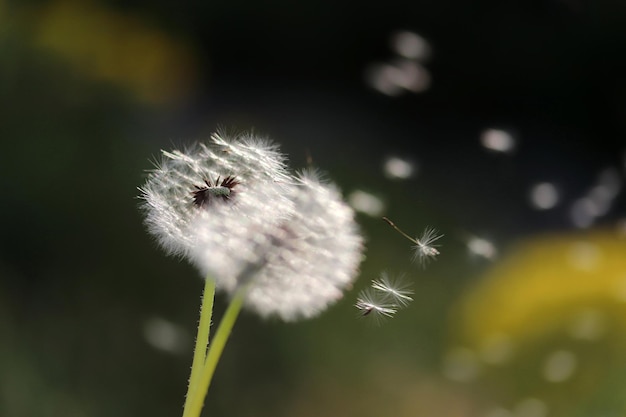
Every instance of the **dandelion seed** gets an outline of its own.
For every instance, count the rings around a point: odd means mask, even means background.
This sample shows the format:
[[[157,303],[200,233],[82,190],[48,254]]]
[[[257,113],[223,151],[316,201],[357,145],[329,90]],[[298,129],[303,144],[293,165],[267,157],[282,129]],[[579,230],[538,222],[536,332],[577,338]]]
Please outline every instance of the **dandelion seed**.
[[[382,219],[403,236],[416,245],[413,246],[414,251],[413,256],[413,260],[419,262],[423,267],[432,259],[441,253],[437,250],[438,245],[433,244],[444,235],[439,235],[435,229],[427,227],[419,238],[414,238],[410,236],[397,227],[391,220],[386,217]]]
[[[414,299],[409,295],[414,294],[407,283],[403,281],[401,277],[395,278],[390,277],[386,272],[383,272],[378,280],[373,280],[370,288],[388,295],[398,307],[405,307]]]
[[[408,285],[399,278],[391,278],[386,272],[382,272],[379,279],[371,281],[371,287],[360,292],[355,305],[358,310],[361,317],[372,316],[376,322],[380,323],[381,319],[394,317],[398,310],[405,307],[414,299],[409,295],[413,293],[408,287]]]
[[[415,239],[416,245],[412,247],[414,248],[413,259],[414,261],[418,261],[423,267],[433,258],[440,254],[439,250],[435,248],[439,245],[432,244],[444,235],[438,235],[436,230],[432,228],[426,228],[420,238]]]
[[[358,296],[355,306],[360,312],[360,316],[365,317],[371,317],[378,322],[386,318],[392,318],[397,312],[397,308],[394,304],[390,303],[388,298],[385,294],[375,290],[372,288],[368,288],[361,291]]]

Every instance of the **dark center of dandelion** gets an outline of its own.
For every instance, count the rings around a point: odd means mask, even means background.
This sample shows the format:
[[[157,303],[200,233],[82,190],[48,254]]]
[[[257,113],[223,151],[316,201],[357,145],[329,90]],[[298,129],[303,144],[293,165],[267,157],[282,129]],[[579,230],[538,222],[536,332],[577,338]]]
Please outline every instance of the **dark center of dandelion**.
[[[223,200],[229,200],[234,192],[233,188],[241,183],[233,176],[228,176],[221,180],[219,176],[215,182],[213,182],[209,179],[204,180],[205,185],[201,186],[193,186],[197,189],[192,192],[194,205],[201,207],[209,203],[212,199],[219,198]]]

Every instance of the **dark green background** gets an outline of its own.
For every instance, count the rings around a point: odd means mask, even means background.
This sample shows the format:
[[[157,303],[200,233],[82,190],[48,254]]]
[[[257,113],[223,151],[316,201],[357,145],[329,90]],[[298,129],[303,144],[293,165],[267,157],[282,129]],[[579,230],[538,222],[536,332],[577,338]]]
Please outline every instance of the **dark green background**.
[[[315,321],[291,324],[263,320],[244,312],[225,351],[207,399],[206,416],[437,415],[438,410],[397,409],[396,398],[412,388],[407,384],[424,380],[440,388],[440,402],[458,403],[458,415],[479,417],[482,403],[509,401],[516,393],[451,383],[440,376],[441,359],[449,344],[450,308],[476,282],[488,263],[468,259],[459,235],[468,230],[494,237],[503,253],[511,243],[538,232],[571,229],[567,208],[605,167],[613,167],[623,174],[625,153],[626,71],[626,3],[615,1],[449,1],[375,2],[108,2],[100,5],[112,12],[144,19],[166,35],[186,39],[199,62],[192,90],[177,101],[155,104],[139,101],[124,86],[88,77],[59,56],[32,43],[37,21],[28,15],[53,2],[0,2],[0,307],[0,416],[180,416],[191,358],[191,345],[177,356],[153,349],[144,338],[144,325],[149,318],[162,317],[194,335],[203,281],[187,263],[164,256],[144,230],[136,196],[150,162],[162,148],[208,137],[219,125],[245,130],[252,128],[282,144],[294,168],[306,167],[307,154],[347,192],[358,187],[385,197],[388,215],[413,234],[429,224],[445,233],[441,257],[425,271],[410,263],[409,244],[377,218],[358,217],[369,244],[357,290],[383,270],[406,273],[414,281],[415,303],[380,328],[355,318],[354,291]],[[393,98],[380,95],[366,85],[362,73],[371,62],[390,60],[389,35],[399,29],[414,30],[430,42],[434,52],[427,66],[434,80],[429,91]],[[579,416],[623,416],[623,390],[583,395],[575,410]],[[561,184],[563,203],[554,211],[539,213],[528,207],[526,191],[533,183],[548,180]],[[478,139],[482,129],[495,126],[515,131],[520,143],[513,155],[497,155],[483,150]],[[381,171],[382,156],[393,153],[419,160],[419,176],[404,182],[390,182]],[[612,374],[610,363],[602,374],[589,377],[612,387],[624,386],[624,377]],[[609,225],[625,215],[623,194],[600,223]],[[494,378],[514,379],[525,371],[517,369]],[[225,299],[218,297],[217,314],[223,311]]]

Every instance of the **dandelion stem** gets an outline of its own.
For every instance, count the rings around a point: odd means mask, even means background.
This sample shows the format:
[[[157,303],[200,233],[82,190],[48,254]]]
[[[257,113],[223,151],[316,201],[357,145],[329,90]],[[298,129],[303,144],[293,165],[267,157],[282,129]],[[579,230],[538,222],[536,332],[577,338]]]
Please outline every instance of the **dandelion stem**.
[[[205,398],[209,388],[211,380],[218,362],[220,358],[231,331],[235,323],[242,306],[248,286],[244,285],[237,290],[232,299],[214,335],[213,340],[209,347],[206,357],[204,365],[198,377],[197,386],[195,390],[191,393],[191,397],[185,407],[183,417],[199,417],[203,407]]]
[[[383,217],[383,220],[386,222],[393,228],[406,238],[412,242],[417,245],[420,245],[420,242],[413,238],[408,235],[400,229],[389,219],[387,217]]]
[[[200,374],[205,362],[209,337],[215,290],[215,282],[211,277],[207,276],[205,280],[205,286],[203,292],[200,316],[192,364],[191,371],[184,409],[187,409],[197,389]]]

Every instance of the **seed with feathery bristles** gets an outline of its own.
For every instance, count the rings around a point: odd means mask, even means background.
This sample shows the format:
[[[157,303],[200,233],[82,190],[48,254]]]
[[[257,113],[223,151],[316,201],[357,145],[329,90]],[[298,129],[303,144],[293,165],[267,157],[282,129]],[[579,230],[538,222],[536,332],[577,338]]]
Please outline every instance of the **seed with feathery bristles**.
[[[397,306],[389,302],[388,297],[381,293],[370,288],[367,288],[359,293],[355,306],[361,312],[360,315],[364,317],[369,316],[373,317],[377,320],[393,317],[397,311]]]
[[[373,280],[371,284],[371,288],[384,294],[388,295],[391,300],[400,307],[406,307],[413,299],[410,295],[413,293],[408,284],[402,280],[402,277],[393,278],[385,272],[383,272],[378,280]]]
[[[440,254],[439,250],[435,248],[439,245],[432,244],[444,235],[438,235],[435,229],[427,227],[422,234],[421,237],[415,239],[416,246],[412,246],[414,250],[413,259],[424,266],[431,259]]]
[[[386,217],[382,219],[403,236],[416,245],[413,246],[414,251],[413,256],[413,260],[418,262],[423,266],[427,265],[428,261],[440,254],[439,250],[437,249],[438,245],[432,244],[444,235],[438,235],[436,229],[427,227],[419,238],[414,238],[410,236],[397,227],[391,220]]]

